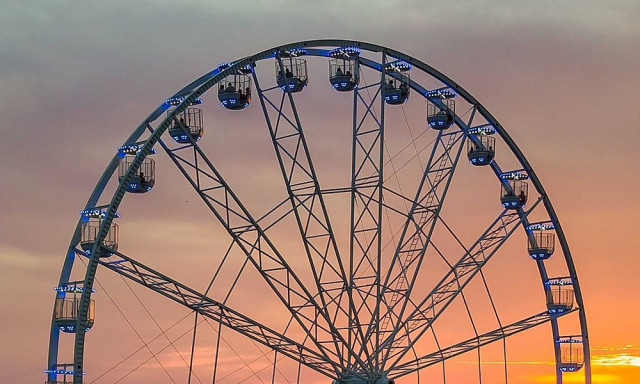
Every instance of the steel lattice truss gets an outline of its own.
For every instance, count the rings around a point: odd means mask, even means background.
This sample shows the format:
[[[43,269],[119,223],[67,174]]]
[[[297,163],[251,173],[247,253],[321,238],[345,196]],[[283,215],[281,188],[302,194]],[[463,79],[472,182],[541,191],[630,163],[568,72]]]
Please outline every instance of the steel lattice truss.
[[[328,362],[325,356],[321,355],[305,346],[278,333],[212,299],[152,269],[117,251],[108,250],[120,259],[113,261],[100,261],[101,265],[156,292],[177,302],[204,316],[220,323],[252,339],[289,357],[302,362],[306,365],[326,375],[333,375],[338,368],[335,364]],[[85,256],[81,250],[77,250],[78,255]]]
[[[562,369],[570,369],[574,363],[562,360],[561,343],[581,343],[584,349],[585,383],[590,384],[589,350],[584,309],[573,262],[558,220],[536,174],[504,129],[480,103],[450,79],[420,61],[393,50],[359,42],[324,40],[281,46],[222,66],[189,84],[152,113],[125,142],[123,148],[134,148],[131,163],[119,180],[119,186],[107,204],[98,204],[121,156],[114,157],[82,212],[98,213],[99,223],[91,250],[79,248],[83,219],[74,235],[63,268],[59,287],[69,286],[75,257],[86,259],[87,264],[78,299],[73,364],[58,364],[60,328],[52,321],[48,371],[49,382],[56,383],[59,375],[72,375],[74,384],[83,379],[85,333],[89,326],[91,292],[98,266],[107,269],[179,304],[195,314],[191,363],[199,316],[237,333],[274,352],[273,376],[279,354],[330,379],[357,384],[383,384],[438,364],[444,364],[457,356],[476,350],[480,369],[480,348],[502,341],[506,361],[506,338],[542,324],[551,324],[558,382],[562,382]],[[128,186],[154,148],[161,149],[200,198],[225,233],[243,263],[226,295],[196,289],[148,266],[135,257],[104,243]],[[250,79],[286,191],[281,203],[270,207],[263,216],[253,216],[216,163],[209,158],[182,117],[210,89],[217,89],[228,76]],[[323,189],[297,102],[299,89],[277,85],[273,86],[255,69],[259,61],[271,60],[280,76],[289,75],[295,58],[334,57],[360,83],[350,89],[352,113],[350,183],[341,187]],[[543,260],[536,261],[548,306],[554,285],[571,284],[577,303],[559,312],[537,310],[512,323],[502,322],[482,271],[520,227],[531,240],[534,229],[553,229],[559,240],[569,276],[564,278],[550,277]],[[445,202],[465,149],[483,144],[479,135],[497,133],[522,167],[505,173],[494,159],[486,165],[506,193],[516,195],[514,180],[529,179],[537,194],[519,207],[498,209],[472,242],[464,242],[443,217]],[[418,158],[426,156],[410,192],[392,186],[388,180],[399,172],[393,165],[386,138],[397,128],[389,126],[387,91],[398,80],[441,112],[451,110],[447,99],[456,95],[469,105],[468,115],[454,114],[451,128],[432,132],[435,138],[419,152],[413,133],[410,137]],[[234,308],[227,301],[240,278],[249,270],[258,277],[290,321],[283,328],[269,327],[260,319]],[[445,316],[455,302],[463,302],[475,333],[473,337],[447,345],[438,341],[438,319]],[[483,282],[498,325],[494,330],[480,332],[476,327],[465,296],[473,280]],[[348,244],[340,244],[327,200],[330,195],[344,196],[348,204]],[[274,230],[284,223],[292,223],[290,237],[300,241],[302,253],[293,256],[278,248]],[[429,268],[430,254],[438,255],[446,264],[445,273],[427,289],[420,285],[423,271]],[[557,319],[569,315],[578,319],[581,335],[562,338]],[[442,83],[439,88],[427,88],[403,74],[412,66]],[[439,230],[454,238],[461,251],[443,251],[434,238]],[[168,129],[180,129],[188,139],[174,143],[162,136]],[[436,349],[426,354],[417,350],[430,337],[435,341]],[[546,221],[531,224],[530,218],[542,214]],[[365,73],[375,78],[369,85],[363,81]],[[67,288],[58,290],[57,299],[64,299]],[[227,261],[229,251],[222,259],[218,272]]]
[[[552,316],[547,312],[543,312],[504,326],[498,329],[479,335],[475,337],[418,358],[400,365],[394,371],[392,378],[397,378],[438,363],[442,361],[465,353],[496,341],[550,321]]]

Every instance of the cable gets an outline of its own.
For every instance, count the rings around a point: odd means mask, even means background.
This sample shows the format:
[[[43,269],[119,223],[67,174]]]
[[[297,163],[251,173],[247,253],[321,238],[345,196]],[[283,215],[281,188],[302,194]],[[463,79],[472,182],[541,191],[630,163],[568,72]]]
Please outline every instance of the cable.
[[[162,329],[161,327],[149,310],[145,305],[126,280],[121,274],[120,276],[122,280],[149,316],[157,327],[162,333]],[[164,332],[163,334],[172,347],[184,363],[187,368],[189,365],[182,355],[169,338]],[[194,375],[200,384],[202,384],[202,382],[194,372]]]
[[[168,328],[159,334],[149,341],[116,364],[90,382],[90,383],[94,383],[120,365],[143,349],[148,345],[159,338],[168,331],[173,328],[186,319],[191,315],[189,313]]]
[[[416,155],[418,155],[418,149],[417,148],[409,122],[405,112],[404,105],[401,105],[401,109],[403,113],[404,118],[405,118],[406,125],[408,129],[411,139],[411,143],[413,143],[414,148],[416,151]],[[423,165],[421,160],[418,156],[418,160],[420,164],[422,171],[424,171],[424,165]],[[426,132],[426,131],[427,130],[423,131]]]
[[[257,376],[256,372],[251,368],[249,364],[250,364],[265,356],[269,351],[268,352],[264,352],[263,355],[257,358],[250,363],[247,363],[242,357],[233,347],[230,343],[229,343],[223,338],[221,338],[222,340],[234,353],[245,365],[246,369],[247,367],[253,374]],[[223,380],[239,370],[243,369],[244,367],[242,367],[232,373],[225,376],[218,380],[218,382],[222,381]],[[206,318],[204,319],[211,328],[215,330],[209,321],[210,320]],[[263,384],[266,384],[262,379],[258,377]]]
[[[116,308],[138,337],[146,345],[144,345],[154,357],[153,353],[149,347],[130,321],[115,302],[106,289],[102,285],[96,277],[95,281]],[[156,357],[156,360],[162,368],[171,381],[175,384],[175,382],[168,372]],[[86,267],[87,265],[83,258],[79,258]]]
[[[152,359],[155,358],[157,361],[157,355],[161,353],[168,348],[171,345],[167,345],[154,354],[146,360],[144,361],[129,372],[113,383],[115,384],[119,383],[121,381],[141,367],[143,366]],[[172,343],[177,341],[187,335],[192,329],[192,327],[172,341]]]

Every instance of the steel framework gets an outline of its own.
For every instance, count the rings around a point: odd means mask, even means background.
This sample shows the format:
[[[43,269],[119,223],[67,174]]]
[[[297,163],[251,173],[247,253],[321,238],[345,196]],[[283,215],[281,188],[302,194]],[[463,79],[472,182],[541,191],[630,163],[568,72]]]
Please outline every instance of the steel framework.
[[[591,384],[589,344],[583,300],[571,253],[555,211],[535,172],[511,137],[482,104],[452,80],[421,61],[397,51],[369,43],[344,40],[312,40],[276,47],[218,67],[189,84],[164,102],[141,123],[120,148],[135,148],[135,154],[111,198],[104,192],[120,161],[120,154],[114,155],[82,211],[99,216],[101,224],[91,251],[80,249],[82,217],[69,244],[58,286],[69,285],[76,258],[86,259],[86,266],[74,266],[84,271],[75,329],[73,363],[60,363],[59,348],[60,328],[52,317],[47,371],[49,383],[57,383],[60,375],[73,377],[73,383],[82,383],[89,307],[97,270],[101,266],[176,302],[196,313],[193,340],[198,316],[209,319],[328,378],[342,382],[383,384],[431,366],[464,354],[495,342],[503,342],[506,368],[506,338],[541,324],[550,324],[556,364],[556,383],[561,384],[566,368],[561,357],[562,332],[558,320],[561,316],[577,320],[580,335],[570,338],[581,342],[583,350],[584,383]],[[156,149],[161,149],[193,188],[244,259],[242,270],[246,267],[258,274],[290,318],[283,330],[268,327],[261,321],[232,308],[229,304],[188,286],[103,243],[126,193],[126,188],[147,156]],[[168,128],[179,126],[188,134],[189,128],[177,117],[230,74],[250,73],[286,191],[286,198],[260,218],[254,217],[213,161],[209,159],[193,135],[188,143],[164,142]],[[284,58],[333,57],[338,54],[353,60],[354,79],[363,79],[365,70],[380,76],[373,83],[357,85],[352,91],[351,181],[347,187],[322,189],[296,102],[300,89],[278,85],[263,87],[256,65],[265,60],[274,60],[281,76],[285,74]],[[554,229],[568,276],[563,279],[574,286],[575,306],[561,313],[544,311],[507,324],[501,323],[483,273],[485,266],[520,227],[528,234],[535,228]],[[487,168],[509,192],[509,180],[526,178],[532,183],[537,195],[524,206],[503,209],[468,247],[443,218],[444,202],[457,170],[465,141],[479,142],[478,133],[496,133],[521,167],[515,171],[504,172],[493,158]],[[390,187],[385,176],[388,127],[385,94],[389,76],[407,81],[411,91],[445,111],[452,104],[445,99],[456,96],[470,106],[468,119],[455,114],[453,128],[437,131],[412,197]],[[474,278],[483,280],[500,327],[481,334],[473,324],[475,336],[448,346],[441,346],[434,325],[455,300],[462,300],[469,312],[464,290]],[[446,273],[426,292],[417,288],[431,251],[447,260],[433,238],[434,230],[444,227],[463,248],[462,256],[447,263]],[[303,275],[271,237],[271,229],[286,218],[295,222],[309,274]],[[326,199],[331,194],[347,194],[349,202],[349,246],[340,248]],[[409,80],[393,71],[411,68],[440,83],[440,88],[427,88],[414,76]],[[535,260],[545,299],[556,280],[548,272],[543,260]],[[438,349],[423,355],[416,352],[425,334],[433,336]],[[400,217],[401,225],[396,234],[391,229],[390,214]],[[531,224],[529,216],[534,210],[545,222]],[[386,238],[392,238],[393,251],[385,253]],[[305,335],[302,339],[290,335],[294,327]],[[65,298],[65,289],[57,289],[56,299]],[[393,200],[401,200],[404,206],[394,205]]]

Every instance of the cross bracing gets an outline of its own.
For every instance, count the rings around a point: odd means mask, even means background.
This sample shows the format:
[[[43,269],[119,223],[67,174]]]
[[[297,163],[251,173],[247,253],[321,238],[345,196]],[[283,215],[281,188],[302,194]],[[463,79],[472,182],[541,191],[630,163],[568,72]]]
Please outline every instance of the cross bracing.
[[[78,251],[79,231],[74,235],[70,249],[89,256],[83,286],[91,288],[98,266],[110,269],[270,349],[323,375],[341,380],[356,377],[371,383],[376,378],[397,378],[470,351],[478,351],[488,343],[502,340],[542,323],[551,323],[553,340],[561,336],[556,314],[547,312],[504,326],[493,307],[500,329],[486,333],[475,332],[475,338],[448,347],[438,344],[437,320],[456,299],[466,302],[465,289],[474,278],[484,280],[483,270],[518,228],[529,229],[529,214],[542,212],[557,236],[567,269],[563,275],[575,285],[576,305],[560,315],[577,313],[585,349],[585,382],[590,382],[588,343],[583,305],[574,266],[559,222],[535,172],[505,130],[480,103],[450,79],[420,61],[393,50],[360,42],[324,40],[281,46],[219,67],[188,85],[171,98],[174,107],[162,121],[165,105],[151,113],[124,144],[138,147],[104,211],[93,247]],[[300,341],[264,326],[261,322],[164,275],[117,250],[100,245],[107,235],[123,197],[142,176],[136,173],[155,147],[160,147],[198,195],[244,259],[243,269],[255,271],[289,316],[289,324],[296,324],[307,335]],[[284,198],[262,216],[255,216],[199,144],[190,127],[179,118],[211,88],[215,89],[229,76],[251,76],[253,86],[286,189]],[[475,242],[460,241],[455,225],[449,226],[442,209],[466,142],[481,146],[478,134],[497,134],[519,163],[516,171],[528,177],[537,196],[515,209],[507,208],[485,227]],[[332,72],[335,77],[356,75],[359,84],[343,87],[352,94],[351,183],[340,187],[321,187],[298,103],[298,94],[308,85],[307,68],[304,62],[304,86],[297,68],[307,57],[328,57],[343,60],[344,73]],[[423,167],[417,187],[403,190],[392,185],[400,168],[385,160],[395,158],[388,150],[389,117],[394,96],[407,99],[409,92],[417,98],[424,98],[442,112],[454,111],[447,99],[456,96],[470,105],[471,117],[463,122],[463,111],[453,115],[451,129],[439,131],[427,150],[428,159]],[[452,255],[431,236],[439,225],[444,226],[465,251],[434,286],[426,292],[415,289],[429,249],[445,259]],[[295,222],[309,274],[302,274],[291,263],[291,258],[271,237],[282,223]],[[80,292],[72,373],[74,382],[82,380],[85,335],[92,289]],[[349,196],[349,246],[338,243],[332,212],[325,201],[332,195]],[[300,77],[296,87],[262,86],[263,80],[256,69],[262,60],[272,60],[282,75],[293,69],[292,78]],[[95,207],[119,161],[113,158],[85,208]],[[412,68],[442,82],[437,88],[425,88],[418,76],[410,77],[404,73]],[[52,325],[49,366],[57,367],[59,330]],[[494,159],[488,165],[508,195],[512,186]],[[415,348],[430,334],[439,347],[428,355],[419,355]],[[182,142],[171,144],[160,137],[169,129],[184,131]],[[67,256],[59,285],[68,283],[74,258]],[[534,263],[548,292],[547,281],[553,279],[540,259]],[[369,85],[363,82],[365,71],[376,78]],[[559,347],[554,344],[557,364],[562,364]],[[250,103],[247,93],[238,92],[238,99]],[[51,382],[61,373],[49,372]],[[492,127],[480,130],[471,127]]]

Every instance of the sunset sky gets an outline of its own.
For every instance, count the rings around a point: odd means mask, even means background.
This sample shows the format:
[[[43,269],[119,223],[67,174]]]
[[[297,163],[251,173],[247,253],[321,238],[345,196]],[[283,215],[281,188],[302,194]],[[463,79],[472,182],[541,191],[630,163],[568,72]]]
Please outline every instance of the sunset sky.
[[[635,166],[640,162],[640,1],[518,1],[313,1],[309,0],[203,1],[4,1],[0,18],[0,115],[2,119],[0,186],[0,288],[4,291],[0,314],[5,323],[0,332],[0,363],[6,383],[43,382],[54,293],[65,253],[81,209],[116,149],[146,116],[175,91],[219,65],[284,43],[321,38],[353,39],[383,45],[418,58],[455,80],[487,107],[519,145],[546,188],[567,236],[582,287],[591,341],[593,384],[627,384],[640,382],[640,278],[640,222],[640,173]],[[223,252],[227,245],[196,195],[166,161],[158,160],[158,184],[147,196],[127,196],[121,208],[121,243],[132,254],[144,254],[144,263],[203,289],[210,276],[206,255]],[[260,213],[276,198],[267,194],[281,182],[279,174],[261,163],[270,144],[266,130],[252,131],[261,116],[257,97],[247,114],[222,110],[212,94],[204,105],[206,129],[203,143],[239,183],[240,192]],[[90,351],[95,369],[86,376],[89,381],[143,345],[112,304],[112,298],[138,328],[146,342],[159,335],[157,327],[136,308],[136,299],[121,278],[107,271],[99,271],[96,297],[98,313]],[[339,121],[338,102],[328,85],[325,63],[310,65],[311,78],[303,116],[316,140],[321,170],[329,170],[350,155],[333,145],[340,142],[339,123],[350,128],[350,120]],[[526,348],[537,337],[552,339],[547,325],[515,340],[508,382],[527,384],[554,382],[550,341],[544,347]],[[529,301],[528,291],[509,288],[521,278],[509,272],[523,268],[522,281],[532,277],[533,266],[525,255],[522,260],[496,264],[495,296],[514,306],[505,315],[520,318],[532,313],[516,311]],[[191,316],[172,329],[171,338],[187,335],[161,355],[165,367],[176,367],[176,382],[189,352]],[[189,313],[139,288],[133,288],[166,329]],[[150,380],[169,383],[152,360],[123,383]],[[202,372],[211,372],[204,361],[212,355],[211,328],[196,350],[203,362]],[[496,204],[498,190],[494,185],[473,208],[485,213],[484,204]],[[424,103],[416,97],[407,108],[407,114],[424,117]],[[250,308],[259,301],[249,287],[236,299]],[[502,361],[484,361],[489,378],[503,370]],[[263,349],[240,350],[243,359],[260,359]],[[473,368],[463,357],[454,363],[461,373]],[[450,207],[452,220],[464,221],[469,208],[457,213]],[[232,372],[239,360],[229,354],[226,368]],[[465,197],[464,190],[453,193],[449,203]],[[134,357],[136,365],[150,358],[142,352]],[[416,131],[426,129],[418,119],[411,123]],[[167,346],[166,340],[156,340],[155,351]],[[97,383],[114,382],[118,376],[106,377]],[[102,353],[106,356],[104,366],[95,362]],[[535,290],[530,296],[539,299],[539,280]],[[582,376],[566,376],[567,384]]]

